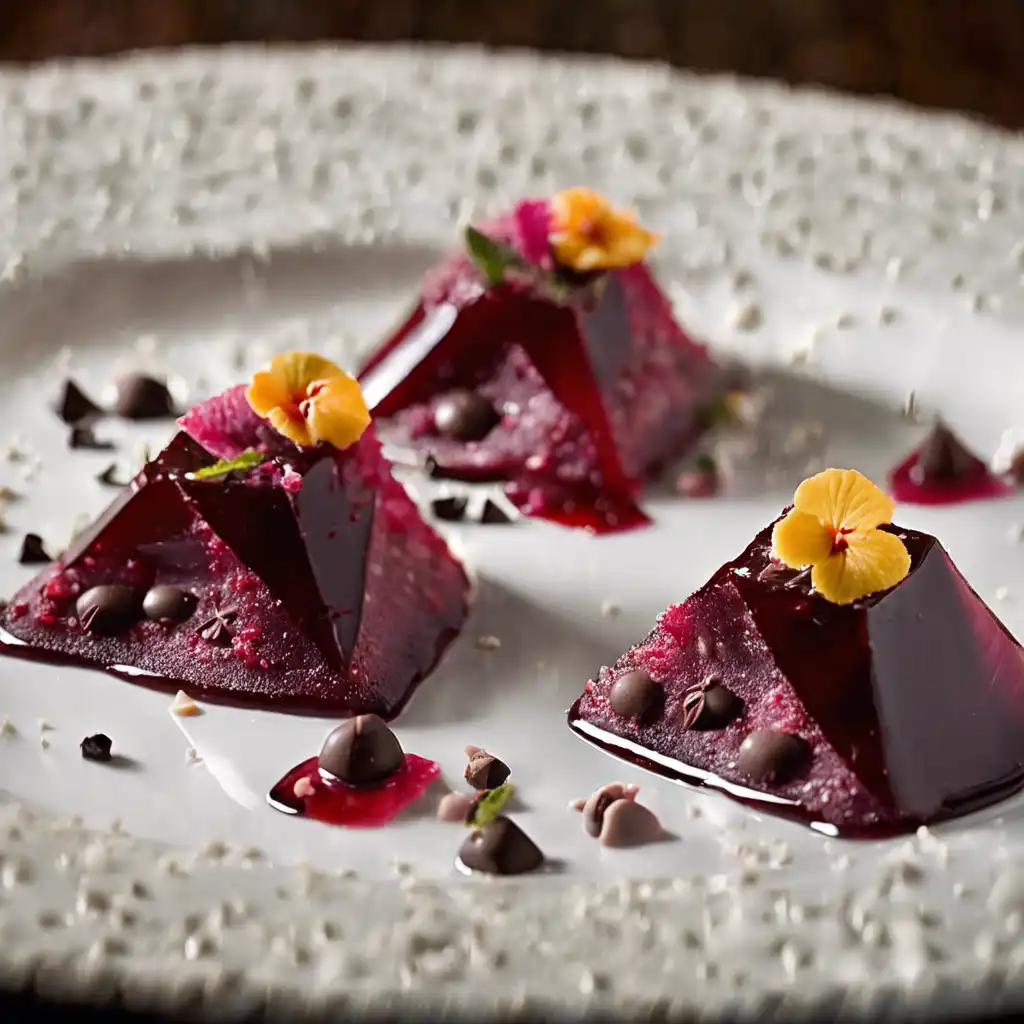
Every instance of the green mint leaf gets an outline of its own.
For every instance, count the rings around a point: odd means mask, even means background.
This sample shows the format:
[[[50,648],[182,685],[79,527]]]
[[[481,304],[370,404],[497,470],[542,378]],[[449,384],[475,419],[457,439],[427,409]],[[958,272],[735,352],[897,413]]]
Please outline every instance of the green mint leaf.
[[[471,806],[466,818],[466,827],[481,828],[496,818],[513,794],[515,789],[511,783],[506,782],[496,788],[485,791],[478,796]]]
[[[696,460],[696,468],[701,472],[710,475],[717,474],[717,463],[713,456],[705,453],[698,456]]]
[[[468,256],[482,272],[489,286],[503,284],[505,272],[510,268],[525,269],[527,265],[515,250],[509,245],[497,241],[469,225],[465,230],[465,240]]]
[[[263,453],[256,450],[251,449],[230,460],[220,460],[212,465],[189,473],[188,477],[192,479],[209,479],[223,476],[235,471],[247,470],[265,461],[266,457]]]

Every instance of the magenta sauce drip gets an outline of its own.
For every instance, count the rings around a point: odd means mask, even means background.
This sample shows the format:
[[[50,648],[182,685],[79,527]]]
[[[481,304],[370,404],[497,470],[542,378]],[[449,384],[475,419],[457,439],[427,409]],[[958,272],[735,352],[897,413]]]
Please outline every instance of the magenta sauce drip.
[[[1004,497],[1012,493],[1013,489],[1003,480],[991,473],[981,460],[977,459],[970,473],[949,481],[919,481],[916,477],[915,470],[918,465],[920,450],[915,450],[889,472],[887,479],[890,492],[897,501],[923,505],[938,505]]]
[[[365,397],[375,416],[387,417],[411,405],[428,401],[437,391],[456,385],[468,385],[511,342],[521,345],[559,402],[585,425],[596,451],[602,487],[540,488],[524,480],[519,487],[514,480],[508,491],[509,497],[523,512],[600,533],[634,528],[651,522],[635,503],[641,484],[624,473],[590,358],[573,310],[502,287],[489,289],[478,298],[459,308],[444,302],[426,311],[421,303],[391,339],[374,356],[359,375]]]
[[[423,795],[432,781],[439,777],[440,769],[437,763],[414,754],[405,754],[402,766],[381,784],[371,787],[353,787],[321,773],[317,757],[313,757],[296,766],[271,788],[267,798],[271,806],[284,813],[312,818],[332,825],[366,828],[382,826]],[[295,796],[295,784],[301,780],[307,780],[315,791],[310,795],[301,797]]]

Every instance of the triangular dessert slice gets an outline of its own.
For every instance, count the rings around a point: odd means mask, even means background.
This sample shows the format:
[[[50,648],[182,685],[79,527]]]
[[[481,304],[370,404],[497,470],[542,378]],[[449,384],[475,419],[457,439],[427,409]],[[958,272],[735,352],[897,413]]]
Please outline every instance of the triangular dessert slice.
[[[713,786],[760,809],[802,819],[831,834],[876,835],[906,831],[989,804],[1024,785],[1024,664],[1021,647],[965,581],[936,537],[880,522],[869,530],[834,523],[835,541],[813,567],[790,566],[776,558],[780,520],[760,532],[738,558],[725,564],[688,600],[665,611],[647,637],[589,683],[569,713],[571,727],[582,736],[653,771],[693,784]],[[877,571],[882,590],[849,589],[853,576]],[[882,563],[902,545],[908,558],[902,567]],[[845,592],[830,590],[838,578]]]
[[[654,239],[628,215],[611,209],[603,198],[585,189],[569,189],[550,200],[525,200],[509,215],[467,234],[467,253],[453,256],[427,276],[415,311],[362,368],[361,382],[386,442],[415,450],[437,476],[466,480],[504,482],[510,498],[525,512],[600,532],[629,527],[647,521],[635,504],[645,481],[685,448],[706,424],[725,388],[725,376],[703,347],[684,334],[642,256]]]
[[[285,709],[395,715],[462,626],[467,610],[467,576],[394,478],[367,421],[330,440],[307,432],[298,444],[259,417],[241,385],[195,408],[181,423],[194,437],[180,432],[52,566],[22,589],[2,613],[6,653],[100,666],[139,682],[230,702]],[[296,402],[291,414],[325,432],[330,425],[332,395],[314,378],[301,384],[315,395]],[[336,370],[321,360],[306,368],[322,374]]]

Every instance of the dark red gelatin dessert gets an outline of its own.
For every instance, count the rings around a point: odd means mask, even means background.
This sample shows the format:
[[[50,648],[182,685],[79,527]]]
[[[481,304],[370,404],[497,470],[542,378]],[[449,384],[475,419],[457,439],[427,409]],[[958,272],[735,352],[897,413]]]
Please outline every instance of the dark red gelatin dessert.
[[[990,471],[985,462],[972,453],[944,422],[937,420],[921,444],[889,473],[889,489],[898,501],[928,505],[949,504],[979,499],[1004,497],[1013,492],[1011,486]]]
[[[910,572],[894,587],[845,605],[833,604],[811,588],[809,571],[793,570],[773,559],[772,525],[760,532],[738,558],[725,564],[689,600],[666,609],[649,635],[591,681],[568,713],[571,729],[604,749],[659,774],[690,784],[713,787],[759,810],[799,819],[829,834],[866,837],[912,831],[920,825],[964,814],[1003,798],[1024,785],[1024,658],[1017,642],[961,576],[936,537],[890,525],[880,528],[901,538],[910,556]]]
[[[467,614],[468,580],[463,570],[393,476],[370,426],[344,450],[326,442],[300,446],[276,431],[249,406],[243,384],[197,407],[180,421],[183,429],[54,563],[24,587],[0,613],[4,653],[41,660],[100,667],[135,682],[236,704],[293,711],[396,714],[459,631]],[[238,469],[203,476],[219,459],[234,460],[246,453]]]
[[[686,448],[706,424],[725,388],[725,376],[701,345],[689,338],[675,321],[669,303],[643,259],[610,269],[579,271],[558,263],[547,237],[551,203],[530,200],[520,204],[512,214],[467,235],[469,254],[453,256],[426,276],[415,311],[366,363],[359,378],[386,443],[413,450],[436,476],[461,480],[502,482],[511,500],[525,513],[602,533],[648,522],[636,503],[645,481]]]

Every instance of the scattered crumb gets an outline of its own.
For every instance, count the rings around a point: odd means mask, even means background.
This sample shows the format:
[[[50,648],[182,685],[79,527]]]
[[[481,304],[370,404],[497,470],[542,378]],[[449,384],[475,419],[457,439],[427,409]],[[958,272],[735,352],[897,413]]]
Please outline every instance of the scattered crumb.
[[[733,287],[737,290],[741,290],[749,286],[753,283],[753,279],[752,275],[748,270],[740,269],[735,274],[733,280]]]
[[[179,690],[175,696],[169,709],[171,713],[180,717],[186,717],[199,715],[203,713],[201,707],[183,691]]]
[[[742,331],[753,331],[759,328],[762,322],[762,313],[759,305],[753,302],[739,303],[730,314],[730,324],[734,329]]]
[[[904,418],[911,422],[920,422],[921,418],[921,411],[917,400],[916,391],[911,389],[904,400],[903,413]]]
[[[16,736],[18,731],[14,725],[8,717],[5,714],[0,720],[0,736]]]
[[[1006,600],[1010,594],[1010,590],[1008,586],[1000,586],[995,591],[995,599],[1001,601]]]
[[[601,604],[600,609],[602,617],[607,618],[617,618],[621,613],[621,607],[616,603],[609,599],[605,599]]]
[[[1012,427],[1003,431],[999,444],[991,459],[991,470],[998,475],[1010,474],[1024,453],[1024,430],[1018,427]]]
[[[899,281],[903,275],[905,267],[902,257],[892,257],[887,261],[886,268],[886,277],[891,282]]]
[[[491,651],[500,649],[501,645],[500,639],[493,635],[482,635],[477,638],[476,643],[477,650]]]
[[[883,306],[878,309],[877,317],[878,323],[882,325],[890,325],[898,319],[898,314],[897,310],[889,306]]]
[[[47,749],[50,745],[50,741],[48,737],[44,734],[39,737],[40,748]]]
[[[186,749],[185,756],[186,764],[194,764],[201,760],[195,747],[190,746]]]
[[[11,439],[3,449],[2,455],[5,460],[10,463],[16,463],[24,460],[26,456],[26,452],[20,441],[16,439]]]
[[[52,731],[54,727],[45,719],[39,718],[37,721],[38,727],[41,733],[49,731]]]
[[[814,358],[819,337],[817,329],[805,333],[802,337],[798,338],[786,354],[786,359],[790,365],[801,365],[811,362]]]
[[[843,330],[853,328],[856,324],[856,317],[851,313],[847,312],[843,312],[838,315],[835,324],[836,328]]]
[[[1012,523],[1007,532],[1008,539],[1014,543],[1019,543],[1024,542],[1024,523]]]

